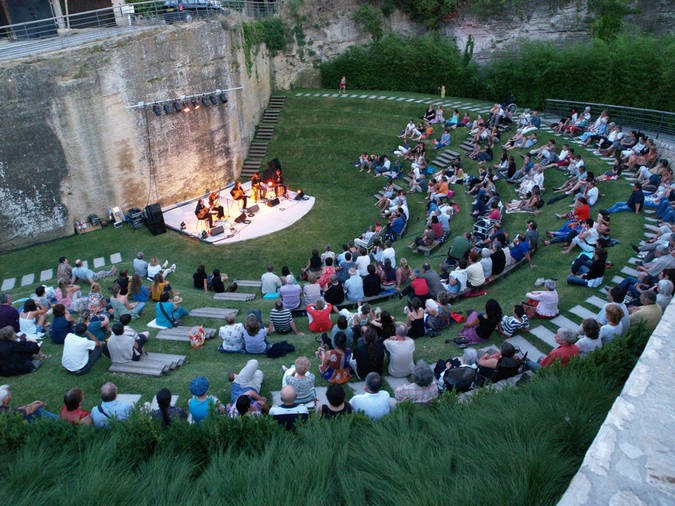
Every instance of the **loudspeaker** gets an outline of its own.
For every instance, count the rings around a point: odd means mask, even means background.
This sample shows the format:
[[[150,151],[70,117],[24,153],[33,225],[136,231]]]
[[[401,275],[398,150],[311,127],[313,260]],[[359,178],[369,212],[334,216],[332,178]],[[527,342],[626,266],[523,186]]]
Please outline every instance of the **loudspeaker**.
[[[153,235],[158,235],[166,232],[166,227],[164,222],[163,215],[161,210],[161,206],[157,203],[145,206],[146,222],[150,230]]]
[[[254,205],[247,208],[247,213],[251,216],[257,212],[259,211],[259,206],[256,204],[254,204]]]
[[[273,207],[279,205],[280,203],[279,198],[273,198],[275,199],[268,200],[267,204],[269,207]]]
[[[247,217],[245,213],[242,212],[234,221],[237,223],[243,223],[245,222]]]
[[[275,171],[278,169],[282,170],[281,169],[281,165],[280,162],[278,158],[276,158],[268,162],[268,168],[274,172]]]
[[[295,200],[303,200],[305,196],[303,191],[301,190],[299,191],[298,191],[294,199]]]
[[[220,225],[212,228],[210,233],[212,237],[213,236],[216,236],[224,233],[224,229],[222,225]]]

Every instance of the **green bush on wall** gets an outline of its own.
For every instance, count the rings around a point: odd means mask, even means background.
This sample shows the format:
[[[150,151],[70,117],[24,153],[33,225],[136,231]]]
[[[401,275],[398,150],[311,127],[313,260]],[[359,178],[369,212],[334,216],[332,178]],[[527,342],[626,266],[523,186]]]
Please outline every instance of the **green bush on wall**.
[[[534,107],[542,107],[546,98],[568,99],[667,110],[675,109],[675,68],[672,63],[675,52],[675,36],[649,37],[620,36],[611,41],[595,40],[589,45],[576,45],[562,50],[544,42],[524,43],[518,50],[504,55],[486,66],[480,67],[462,58],[457,48],[451,40],[437,35],[428,35],[407,39],[389,35],[366,46],[352,47],[343,54],[321,65],[322,85],[327,88],[335,87],[341,76],[346,75],[351,89],[373,89],[435,93],[442,82],[446,83],[447,96],[461,96],[502,101],[513,95],[519,103]]]

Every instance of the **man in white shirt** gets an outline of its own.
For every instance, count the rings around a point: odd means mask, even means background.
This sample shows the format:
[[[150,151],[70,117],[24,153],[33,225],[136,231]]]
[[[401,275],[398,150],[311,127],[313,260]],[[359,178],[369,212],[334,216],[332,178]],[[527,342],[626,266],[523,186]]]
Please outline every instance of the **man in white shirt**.
[[[350,403],[354,411],[362,413],[372,420],[377,420],[389,414],[395,405],[395,400],[391,398],[388,392],[381,390],[382,386],[382,380],[380,375],[375,372],[370,372],[366,377],[365,393],[353,396]]]
[[[273,406],[269,411],[269,415],[288,430],[294,430],[298,420],[304,421],[308,419],[308,410],[306,406],[301,404],[296,404],[296,389],[291,385],[285,385],[281,391],[281,404]]]
[[[396,269],[396,252],[392,245],[392,240],[385,240],[385,248],[382,252],[381,257],[381,261],[383,265],[386,259],[390,260],[392,268]]]
[[[100,357],[101,353],[105,351],[105,342],[96,340],[94,336],[88,333],[86,324],[82,323],[75,324],[75,333],[69,333],[65,338],[62,359],[62,365],[70,374],[83,375],[90,371],[94,364]],[[85,337],[87,334],[90,338]]]
[[[279,277],[273,272],[273,265],[268,263],[267,267],[267,271],[261,277],[261,290],[264,297],[271,294],[275,294],[281,286],[281,281]]]

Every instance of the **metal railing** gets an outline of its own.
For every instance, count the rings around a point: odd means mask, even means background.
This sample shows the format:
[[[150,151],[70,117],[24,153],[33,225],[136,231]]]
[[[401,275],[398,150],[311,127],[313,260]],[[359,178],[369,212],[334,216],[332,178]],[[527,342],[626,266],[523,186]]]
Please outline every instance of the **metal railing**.
[[[566,118],[572,108],[582,111],[586,106],[590,106],[595,117],[603,110],[607,110],[611,121],[622,126],[624,131],[632,129],[648,133],[658,139],[661,134],[675,137],[675,113],[666,111],[636,108],[607,104],[551,99],[546,99],[545,113]]]
[[[36,53],[61,49],[135,30],[165,24],[170,24],[230,14],[235,11],[246,17],[259,18],[277,15],[279,11],[278,0],[226,0],[218,1],[198,0],[184,0],[182,9],[176,7],[177,2],[168,2],[155,0],[119,5],[114,7],[70,14],[23,23],[0,26],[0,60],[32,55]]]

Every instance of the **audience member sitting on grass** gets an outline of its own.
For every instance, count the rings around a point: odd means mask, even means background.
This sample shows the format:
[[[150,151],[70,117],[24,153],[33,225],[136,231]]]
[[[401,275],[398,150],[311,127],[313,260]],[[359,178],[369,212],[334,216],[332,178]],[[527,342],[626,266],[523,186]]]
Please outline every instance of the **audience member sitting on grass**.
[[[300,308],[302,301],[302,287],[298,284],[297,284],[293,275],[291,274],[286,276],[286,283],[279,288],[278,293],[284,309],[293,310]]]
[[[68,333],[72,332],[73,326],[75,322],[71,314],[68,312],[63,304],[55,304],[52,309],[53,317],[51,328],[51,339],[53,344],[63,344],[66,336]]]
[[[332,322],[330,317],[332,310],[332,304],[327,304],[323,298],[319,298],[315,304],[306,306],[307,313],[309,322],[308,321],[309,331],[317,333],[330,331],[332,327]]]
[[[219,346],[218,351],[222,353],[243,353],[244,349],[244,333],[245,331],[243,323],[236,323],[234,313],[228,313],[225,317],[225,324],[219,328],[219,335],[223,341]],[[276,301],[279,306],[281,306],[281,301]],[[270,323],[270,327],[272,327],[272,323]]]
[[[264,298],[277,298],[278,296],[277,290],[282,286],[281,280],[274,272],[274,268],[272,264],[268,264],[265,273],[261,277],[261,290]]]
[[[92,425],[92,420],[89,411],[82,409],[82,403],[84,399],[84,394],[82,390],[76,387],[69,390],[64,396],[64,404],[60,411],[59,417],[60,419],[73,425]]]
[[[349,271],[349,278],[345,281],[344,286],[345,294],[348,301],[357,302],[361,300],[365,297],[363,289],[363,280],[359,274],[356,268],[352,267]]]
[[[478,365],[480,369],[480,375],[494,382],[500,381],[518,375],[523,360],[517,354],[517,349],[509,341],[503,341],[499,352],[483,354],[478,361]]]
[[[595,350],[601,348],[603,344],[602,340],[599,337],[600,327],[597,321],[591,317],[583,320],[581,327],[582,336],[575,343],[578,348],[579,348],[581,356],[584,357]]]
[[[411,278],[412,272],[410,267],[406,258],[400,258],[399,265],[396,269],[396,290],[400,292],[402,285],[407,282]]]
[[[192,379],[189,389],[193,397],[188,402],[189,413],[192,423],[198,424],[202,421],[213,411],[219,414],[224,413],[225,409],[217,397],[208,394],[210,385],[208,379],[204,376],[198,376]]]
[[[160,266],[159,260],[157,256],[153,256],[150,261],[147,268],[147,275],[148,279],[152,281],[158,273],[161,273],[165,280],[171,273],[175,272],[176,268],[176,264],[172,264],[171,267],[168,267],[168,259],[162,264]]]
[[[425,332],[429,337],[433,337],[451,325],[452,321],[450,299],[452,298],[448,292],[443,291],[438,295],[437,300],[428,299],[425,303],[426,314],[425,323]]]
[[[58,263],[56,273],[57,284],[63,281],[67,284],[72,283],[73,279],[72,272],[72,268],[67,257],[62,256],[58,259]]]
[[[38,308],[36,303],[31,297],[24,302],[23,309],[19,315],[20,332],[26,335],[28,339],[33,340],[42,339],[45,335],[44,330],[46,315],[49,310],[42,308]]]
[[[380,277],[376,273],[376,266],[370,263],[367,267],[368,274],[363,278],[363,289],[365,297],[372,297],[377,296],[381,293],[381,288]]]
[[[85,281],[91,284],[100,279],[112,276],[118,271],[114,265],[110,270],[96,272],[96,273],[84,266],[83,262],[79,258],[75,262],[75,266],[72,271],[73,282],[79,280],[84,282]]]
[[[57,415],[48,411],[45,407],[45,402],[37,400],[14,409],[10,409],[10,403],[12,398],[12,394],[9,385],[0,385],[0,415],[18,414],[23,417],[26,421],[31,422],[41,418],[50,419],[58,419]]]
[[[112,333],[107,343],[107,346],[112,364],[125,363],[133,361],[140,361],[145,353],[144,348],[148,338],[142,334],[135,334],[138,336],[135,338],[125,332],[125,326],[120,322],[115,322],[112,326]]]
[[[106,312],[110,306],[109,305],[109,300],[104,297],[101,292],[101,287],[99,283],[93,283],[90,288],[90,292],[88,296],[87,309],[91,311],[92,314],[97,315]],[[133,276],[129,288],[131,294],[131,288],[134,287],[133,282]],[[147,296],[147,289],[146,291],[146,298]]]
[[[643,207],[645,198],[640,183],[634,183],[632,191],[627,201],[623,202],[618,202],[614,204],[606,210],[599,210],[603,214],[609,214],[628,211],[639,215]]]
[[[108,381],[101,388],[101,403],[93,407],[90,414],[93,424],[98,427],[103,427],[108,426],[111,420],[123,421],[127,419],[133,410],[133,404],[126,402],[117,400],[118,392],[116,385]]]
[[[214,293],[223,293],[227,291],[235,291],[237,287],[236,281],[228,285],[224,284],[229,280],[229,276],[225,273],[221,273],[219,269],[214,269],[208,281],[209,287]]]
[[[559,328],[555,336],[555,341],[559,345],[546,356],[541,358],[536,362],[528,359],[524,365],[524,370],[529,370],[536,371],[542,367],[548,366],[559,360],[563,367],[566,366],[571,358],[581,354],[579,347],[575,344],[578,336],[576,331],[568,328]]]
[[[407,336],[407,326],[400,324],[396,326],[395,335],[388,338],[383,341],[384,346],[388,353],[389,357],[388,371],[391,376],[399,378],[406,377],[413,373],[414,364],[413,357],[415,349],[415,341]]]
[[[266,342],[267,332],[261,323],[255,313],[250,312],[247,317],[244,326],[245,330],[244,335],[244,351],[248,354],[261,354],[266,353],[270,345]]]
[[[235,404],[241,396],[249,397],[261,411],[267,410],[267,399],[261,396],[260,392],[264,376],[263,372],[260,370],[258,361],[255,359],[250,359],[237,375],[231,371],[228,376],[229,381],[232,383],[230,396],[231,404]]]
[[[415,297],[419,298],[424,303],[430,296],[428,283],[422,275],[422,271],[419,269],[413,269],[412,278],[408,287],[407,287],[400,292],[400,297],[407,296],[411,300]]]
[[[354,411],[363,414],[372,420],[378,420],[389,414],[395,406],[395,400],[391,398],[389,394],[386,390],[382,390],[382,378],[377,372],[371,372],[366,376],[364,389],[366,393],[355,395],[351,398],[350,403]]]
[[[154,302],[160,301],[162,293],[169,293],[172,297],[178,295],[173,290],[171,286],[168,281],[165,281],[163,276],[161,273],[157,273],[154,278],[151,291],[151,297]]]
[[[293,320],[293,316],[290,310],[284,309],[282,300],[275,300],[275,307],[270,311],[269,318],[270,322],[267,331],[268,335],[275,332],[279,334],[286,334],[293,332],[299,336],[304,336],[304,332],[299,332]]]
[[[75,324],[74,333],[70,333],[65,337],[62,358],[62,365],[68,373],[76,375],[83,375],[89,372],[102,353],[108,354],[105,341],[97,340],[92,334],[88,332],[86,324],[82,322]]]
[[[429,365],[424,360],[419,360],[415,365],[412,374],[412,383],[400,386],[395,389],[395,400],[398,402],[404,402],[408,401],[417,404],[427,404],[436,399],[439,395],[438,388],[433,371]]]
[[[598,246],[593,251],[592,257],[586,252],[581,253],[573,262],[571,270],[571,274],[567,279],[567,284],[574,285],[586,286],[594,288],[601,286],[606,268],[607,255],[607,251]]]
[[[597,322],[601,326],[599,330],[599,339],[603,345],[607,345],[616,337],[621,337],[624,333],[622,324],[622,320],[624,317],[623,309],[619,304],[612,303],[608,304],[601,310],[603,314],[604,324]]]
[[[512,315],[504,315],[502,318],[498,327],[498,333],[503,336],[509,338],[521,330],[529,330],[529,320],[522,305],[515,305],[513,310]]]
[[[630,320],[631,328],[632,328],[642,325],[644,329],[649,332],[653,332],[662,317],[663,312],[660,306],[656,302],[656,293],[648,290],[642,292],[639,300],[641,305],[629,308],[629,312],[631,313]]]
[[[144,302],[129,303],[127,296],[121,294],[121,288],[115,284],[112,286],[111,293],[110,304],[113,310],[113,318],[119,320],[120,316],[124,314],[130,314],[134,320],[139,317],[145,306]]]
[[[558,315],[559,311],[558,306],[559,296],[557,290],[557,286],[554,280],[547,279],[544,282],[545,291],[534,291],[526,293],[527,301],[523,303],[527,315],[529,319],[538,318],[551,319]]]
[[[160,421],[162,428],[168,427],[170,425],[175,421],[186,421],[188,417],[187,413],[182,408],[171,405],[172,396],[170,390],[167,388],[161,388],[156,395],[156,401],[158,406],[157,410],[152,411],[151,415],[151,419]]]
[[[343,415],[352,413],[352,408],[350,404],[345,401],[345,394],[343,385],[334,383],[329,385],[326,391],[326,398],[329,404],[323,404],[316,410],[316,414],[322,418],[335,418]]]
[[[668,279],[661,279],[657,284],[656,290],[657,292],[656,302],[661,308],[664,312],[671,301],[673,297],[674,286],[673,282]]]
[[[70,285],[63,281],[60,281],[55,291],[57,303],[64,305],[69,310],[73,312],[78,312],[89,303],[87,297],[81,297],[80,289],[79,285]]]
[[[103,314],[97,315],[92,314],[88,309],[83,309],[80,314],[80,321],[87,325],[87,329],[98,341],[105,341],[109,332],[109,318]],[[130,315],[125,315],[130,318]]]
[[[310,360],[306,356],[302,356],[297,358],[292,366],[288,368],[283,365],[284,374],[282,378],[282,388],[288,385],[294,386],[296,394],[296,402],[300,404],[304,404],[309,402],[313,402],[316,396],[315,387],[315,378],[314,373],[310,372],[311,364]]]
[[[346,344],[346,337],[344,333],[338,332],[334,338],[334,348],[327,350],[323,347],[319,347],[316,353],[317,358],[321,361],[319,368],[320,373],[323,378],[330,383],[345,383],[351,378],[349,365],[351,353]]]
[[[157,326],[165,328],[171,328],[177,326],[181,318],[188,315],[189,313],[186,309],[179,305],[183,300],[180,296],[175,296],[170,300],[170,293],[165,291],[161,294],[159,302],[156,305],[156,322]]]
[[[147,288],[143,285],[143,279],[139,274],[134,274],[131,278],[129,289],[129,293],[132,299],[137,302],[146,302],[150,299],[150,295]],[[90,295],[90,304],[91,302],[91,293]]]
[[[141,251],[139,251],[136,256],[136,257],[133,261],[134,274],[141,276],[143,278],[147,277],[148,273],[148,262],[144,258],[144,253]]]
[[[281,391],[281,404],[273,406],[269,412],[270,416],[287,430],[295,430],[297,421],[305,421],[309,418],[309,413],[305,405],[298,403],[296,391],[294,387],[290,385],[285,385]]]
[[[419,298],[415,297],[405,306],[404,311],[406,314],[406,324],[408,329],[407,334],[410,338],[415,339],[425,336],[425,307]]]
[[[468,263],[466,259],[461,259],[455,269],[449,273],[447,285],[445,287],[450,294],[455,295],[462,293],[467,289],[467,272]]]
[[[461,347],[465,347],[470,344],[478,344],[487,340],[500,322],[503,315],[501,307],[497,301],[493,299],[489,299],[486,303],[485,308],[485,313],[479,313],[476,311],[471,311],[463,325],[458,337],[454,340],[457,345]]]
[[[38,369],[41,364],[40,356],[45,356],[41,353],[39,345],[34,341],[27,340],[23,334],[19,338],[11,326],[5,326],[0,329],[0,376],[15,376],[29,373]]]
[[[314,272],[310,272],[307,277],[307,281],[302,288],[302,298],[305,305],[315,304],[317,300],[321,297],[321,287],[317,281],[317,276]],[[281,288],[280,293],[281,295]]]
[[[324,294],[324,300],[328,303],[332,305],[333,311],[338,312],[337,306],[343,303],[345,299],[345,291],[343,285],[339,281],[336,275],[332,275],[330,282]],[[317,298],[314,302],[319,299]]]

